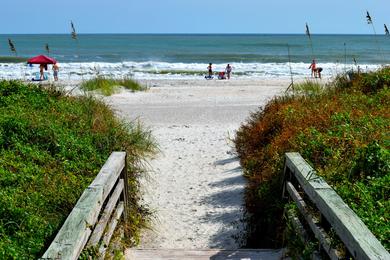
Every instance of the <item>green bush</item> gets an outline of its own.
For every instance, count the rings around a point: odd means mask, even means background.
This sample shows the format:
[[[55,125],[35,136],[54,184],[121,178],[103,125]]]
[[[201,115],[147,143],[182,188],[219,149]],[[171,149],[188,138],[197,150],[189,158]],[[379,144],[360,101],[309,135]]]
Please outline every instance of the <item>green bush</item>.
[[[282,233],[285,228],[283,217],[283,202],[281,196],[284,153],[294,151],[299,152],[336,191],[357,214],[386,248],[390,249],[390,199],[390,158],[389,154],[390,96],[390,68],[383,68],[379,71],[355,75],[351,81],[343,75],[324,88],[308,83],[296,87],[294,94],[275,98],[259,111],[253,114],[237,133],[235,143],[245,175],[248,179],[245,200],[250,223],[248,243],[249,247],[284,247]]]
[[[98,90],[99,91],[104,95],[109,96],[115,93],[116,89],[119,87],[123,87],[130,90],[135,91],[142,91],[147,89],[143,86],[137,82],[131,79],[126,77],[121,79],[117,79],[109,78],[101,76],[97,76],[96,78],[82,82],[81,87],[81,89],[88,91]]]
[[[376,92],[381,89],[390,87],[390,67],[384,67],[374,73],[370,72],[364,73],[356,73],[358,72],[351,73],[347,78],[347,75],[339,75],[336,79],[334,83],[338,88],[348,88],[358,90],[367,93]]]
[[[141,159],[155,152],[155,145],[149,131],[145,131],[141,126],[122,122],[115,118],[108,106],[89,97],[68,97],[53,89],[44,90],[34,85],[28,85],[15,81],[0,81],[0,259],[35,259],[41,256],[54,237],[81,194],[94,178],[112,151],[128,151],[129,183],[131,187],[132,214],[135,219],[130,227],[137,239],[137,230],[144,222],[145,211],[138,203],[138,176],[142,170]]]

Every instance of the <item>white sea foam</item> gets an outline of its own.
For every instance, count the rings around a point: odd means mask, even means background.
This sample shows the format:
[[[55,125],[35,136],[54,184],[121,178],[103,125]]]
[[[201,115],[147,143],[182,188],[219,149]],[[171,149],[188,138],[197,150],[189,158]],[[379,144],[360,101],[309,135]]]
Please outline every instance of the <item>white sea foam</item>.
[[[129,62],[113,63],[99,62],[77,63],[60,63],[60,78],[69,80],[88,79],[100,75],[116,78],[120,78],[130,76],[136,79],[194,79],[202,77],[207,74],[207,64],[195,63],[174,63],[150,61],[148,62]],[[236,63],[231,65],[233,66],[233,77],[238,78],[265,78],[290,77],[290,68],[288,63]],[[0,79],[23,79],[25,80],[33,78],[39,70],[37,65],[31,67],[23,63],[0,63]],[[357,67],[350,64],[347,65],[334,63],[317,64],[323,68],[323,76],[334,76],[346,70],[357,69]],[[291,67],[293,75],[298,78],[310,75],[309,63],[291,63]],[[360,65],[361,70],[373,70],[380,67],[379,65],[365,64]],[[224,70],[226,64],[213,64],[214,73]],[[52,77],[51,67],[49,65],[48,76]]]

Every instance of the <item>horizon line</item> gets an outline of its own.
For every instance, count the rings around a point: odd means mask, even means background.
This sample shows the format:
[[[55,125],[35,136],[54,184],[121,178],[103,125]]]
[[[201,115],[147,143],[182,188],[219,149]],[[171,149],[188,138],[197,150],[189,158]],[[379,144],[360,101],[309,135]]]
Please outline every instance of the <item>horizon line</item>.
[[[128,33],[118,32],[108,33],[102,32],[104,33],[76,33],[79,35],[282,35],[286,36],[291,35],[307,35],[304,33]],[[324,36],[336,36],[340,35],[353,36],[371,36],[376,34],[369,33],[311,33],[311,35]],[[0,33],[0,35],[69,35],[72,33]],[[387,36],[384,34],[377,34],[379,36]]]

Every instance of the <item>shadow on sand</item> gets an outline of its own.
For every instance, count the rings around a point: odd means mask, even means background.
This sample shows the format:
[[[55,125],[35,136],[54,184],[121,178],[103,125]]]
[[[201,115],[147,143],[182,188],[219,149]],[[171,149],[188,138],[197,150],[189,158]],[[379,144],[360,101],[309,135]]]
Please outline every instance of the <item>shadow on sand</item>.
[[[202,221],[222,224],[223,228],[220,229],[217,234],[214,235],[209,243],[211,248],[236,249],[241,243],[244,224],[242,218],[243,214],[242,210],[244,189],[246,182],[245,178],[241,175],[241,167],[237,166],[238,156],[216,161],[214,165],[219,166],[223,166],[228,169],[223,172],[231,174],[231,176],[217,182],[211,183],[210,185],[217,188],[218,192],[212,194],[202,199],[202,203],[211,205],[215,210],[215,212],[207,214]],[[214,258],[217,259],[225,259],[223,258]]]

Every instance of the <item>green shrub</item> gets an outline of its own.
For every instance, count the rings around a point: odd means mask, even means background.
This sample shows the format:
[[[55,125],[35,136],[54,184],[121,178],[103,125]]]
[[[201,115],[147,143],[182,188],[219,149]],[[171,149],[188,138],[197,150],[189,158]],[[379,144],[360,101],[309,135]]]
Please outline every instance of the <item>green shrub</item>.
[[[379,145],[377,141],[373,141],[373,142],[369,144],[365,147],[359,148],[357,151],[357,157],[354,161],[354,166],[351,171],[352,177],[361,179],[368,178],[375,178],[384,176],[390,172],[390,151]]]
[[[297,88],[295,95],[276,97],[259,111],[253,114],[237,133],[235,143],[242,167],[248,180],[245,197],[249,225],[248,247],[283,247],[282,233],[285,228],[283,217],[283,202],[281,196],[283,164],[285,152],[298,151],[338,193],[357,214],[386,248],[390,249],[390,226],[389,222],[390,202],[390,158],[389,154],[390,96],[390,68],[384,68],[375,72],[358,74],[351,80],[341,76],[324,88],[320,89],[315,84],[305,83]]]
[[[120,122],[107,105],[89,97],[68,97],[53,89],[44,90],[34,85],[28,85],[15,81],[0,81],[0,259],[35,259],[41,256],[59,229],[81,194],[94,178],[112,151],[128,151],[129,179],[133,221],[130,227],[134,233],[134,239],[137,239],[137,230],[144,224],[146,211],[138,203],[138,178],[142,170],[141,159],[155,152],[155,145],[149,131],[145,131],[139,124]]]
[[[390,85],[390,67],[384,67],[374,73],[370,72],[364,73],[351,73],[347,78],[347,75],[339,75],[333,84],[339,88],[348,88],[353,89],[367,93],[376,92],[384,88],[388,88]]]

